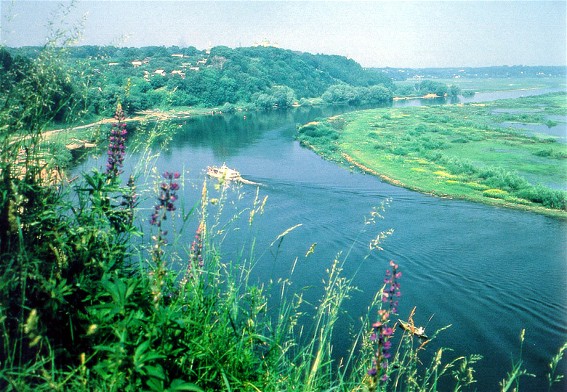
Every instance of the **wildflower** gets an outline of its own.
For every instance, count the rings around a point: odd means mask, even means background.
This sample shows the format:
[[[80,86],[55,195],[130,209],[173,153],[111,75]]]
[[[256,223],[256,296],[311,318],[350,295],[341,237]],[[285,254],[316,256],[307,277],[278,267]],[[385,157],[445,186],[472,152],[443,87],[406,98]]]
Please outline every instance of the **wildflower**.
[[[167,219],[167,212],[171,212],[176,210],[175,203],[177,196],[176,192],[179,188],[179,184],[173,181],[179,177],[179,173],[172,173],[166,172],[162,174],[166,181],[161,184],[157,199],[158,201],[154,207],[149,223],[154,226],[158,226],[158,232],[156,236],[152,237],[155,243],[153,251],[153,257],[156,262],[160,261],[163,253],[162,247],[166,244],[165,236],[167,235],[167,231],[162,230],[162,222]]]
[[[367,372],[369,376],[374,377],[372,376],[376,376],[377,372],[376,368],[374,367],[372,367],[372,368],[367,371],[369,372]]]
[[[176,210],[175,204],[174,204],[177,199],[176,191],[179,190],[179,184],[172,180],[177,179],[181,176],[178,172],[170,173],[166,171],[162,176],[166,181],[161,183],[159,193],[157,198],[159,202],[154,206],[154,210],[150,219],[150,224],[161,228],[162,221],[167,219],[166,211],[171,212]]]
[[[390,350],[392,345],[390,339],[393,334],[393,328],[389,326],[390,316],[397,313],[398,301],[394,299],[400,297],[400,287],[398,280],[401,276],[401,272],[398,271],[398,265],[391,261],[390,265],[393,271],[387,270],[384,279],[384,286],[381,299],[383,304],[388,304],[387,309],[382,308],[378,311],[379,321],[372,324],[372,331],[370,337],[370,342],[376,342],[377,346],[374,357],[372,361],[372,366],[367,372],[372,381],[373,391],[378,382],[386,382],[388,379],[388,361],[391,356]]]
[[[158,307],[160,302],[164,296],[163,288],[165,280],[166,271],[163,258],[164,254],[164,248],[167,243],[166,239],[167,231],[162,229],[162,224],[167,218],[167,213],[176,210],[175,203],[177,196],[176,192],[179,188],[179,184],[174,181],[180,177],[179,173],[174,173],[164,172],[162,176],[166,180],[160,184],[157,198],[157,202],[153,210],[150,220],[151,225],[157,226],[158,230],[157,235],[151,237],[154,242],[151,253],[156,268],[152,275],[152,290],[154,306]]]
[[[125,144],[127,132],[124,113],[121,104],[118,102],[115,116],[116,122],[112,124],[112,126],[109,138],[109,145],[107,154],[108,156],[107,161],[106,172],[107,178],[115,178],[122,173],[123,162],[125,155]]]
[[[203,250],[203,234],[205,226],[203,220],[199,226],[196,232],[194,240],[192,243],[190,251],[189,256],[187,271],[189,278],[194,278],[193,270],[196,268],[200,275],[202,272],[202,268],[204,267]]]

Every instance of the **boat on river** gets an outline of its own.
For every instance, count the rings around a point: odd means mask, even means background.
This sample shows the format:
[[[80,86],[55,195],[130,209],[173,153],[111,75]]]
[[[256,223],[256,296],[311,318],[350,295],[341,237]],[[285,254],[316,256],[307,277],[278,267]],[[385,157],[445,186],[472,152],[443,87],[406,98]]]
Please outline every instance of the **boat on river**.
[[[251,181],[244,179],[238,171],[228,167],[223,162],[223,165],[219,167],[215,166],[207,166],[207,175],[211,177],[216,178],[221,182],[225,182],[232,181],[237,181],[244,184],[253,185],[261,185],[261,184]]]
[[[211,177],[220,179],[224,180],[233,181],[242,180],[240,173],[236,170],[229,168],[224,163],[221,167],[213,166],[207,166],[207,174]]]
[[[425,328],[423,327],[417,327],[411,323],[404,321],[399,319],[398,321],[400,325],[401,328],[418,337],[424,340],[428,340],[429,339],[427,335],[425,333]]]

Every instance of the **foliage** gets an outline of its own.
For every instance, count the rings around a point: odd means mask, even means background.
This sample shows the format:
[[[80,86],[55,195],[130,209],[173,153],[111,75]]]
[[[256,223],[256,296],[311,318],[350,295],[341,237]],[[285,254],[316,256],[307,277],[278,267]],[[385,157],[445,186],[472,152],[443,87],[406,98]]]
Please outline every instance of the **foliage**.
[[[117,104],[108,142],[108,164],[104,172],[94,169],[70,185],[56,165],[40,148],[45,126],[54,114],[45,108],[52,96],[33,92],[27,83],[11,86],[25,109],[25,121],[17,121],[11,106],[1,108],[0,198],[0,388],[7,391],[90,390],[118,391],[291,390],[317,391],[330,389],[360,391],[389,390],[441,390],[441,381],[450,383],[456,391],[474,384],[472,364],[480,358],[474,356],[442,360],[443,349],[438,349],[431,364],[423,365],[424,344],[417,343],[413,331],[394,330],[392,318],[397,312],[401,273],[394,263],[361,326],[349,357],[340,367],[332,353],[334,329],[353,287],[351,279],[341,276],[344,259],[336,258],[329,267],[321,300],[309,305],[287,279],[279,282],[275,292],[250,278],[255,256],[254,238],[244,240],[239,259],[228,259],[222,252],[223,235],[247,211],[249,226],[264,209],[266,201],[258,195],[250,208],[227,218],[223,213],[231,188],[222,184],[212,188],[205,183],[200,197],[191,211],[177,211],[178,190],[185,184],[182,174],[170,171],[155,179],[155,204],[145,230],[150,232],[150,242],[146,242],[136,227],[145,221],[138,206],[139,192],[135,176],[123,177],[126,135],[125,116],[121,104]],[[29,76],[34,81],[52,65],[36,61]],[[42,81],[57,95],[66,90],[55,77]],[[551,360],[549,384],[560,379],[554,373],[563,351]],[[195,234],[190,247],[179,246],[185,239],[180,235],[193,227]],[[339,136],[346,124],[337,120],[328,126]],[[395,352],[389,340],[396,338],[401,342]],[[378,250],[382,232],[370,246]],[[279,245],[292,228],[278,236]],[[512,380],[523,370],[515,366]],[[161,135],[148,135],[151,140]]]
[[[433,95],[439,97],[443,97],[447,96],[452,97],[457,97],[461,92],[460,88],[453,84],[449,86],[443,82],[431,80],[422,80],[422,81],[413,85],[399,85],[395,91],[399,96],[422,96]]]
[[[390,79],[379,72],[366,70],[354,61],[340,56],[316,55],[269,47],[231,48],[220,46],[203,52],[194,48],[161,47],[128,48],[85,46],[68,49],[70,58],[68,62],[88,83],[84,105],[90,114],[108,116],[113,113],[113,104],[117,101],[121,102],[128,115],[142,110],[158,108],[171,104],[175,106],[199,106],[213,107],[230,104],[254,103],[259,109],[288,107],[299,99],[319,97],[332,85],[344,84],[358,88],[371,87],[375,89],[359,91],[369,103],[384,102],[390,99],[394,87]],[[39,51],[34,48],[13,48],[3,51],[1,57],[5,63],[10,64],[12,52],[23,61],[38,56]]]
[[[493,112],[494,108],[506,108],[505,120],[526,121],[542,124],[546,122],[546,114],[565,113],[564,93],[558,93],[542,96],[502,101],[476,106],[447,105],[436,107],[414,107],[379,109],[355,112],[307,124],[298,128],[298,140],[330,159],[344,162],[346,155],[348,164],[359,163],[361,168],[412,189],[484,202],[537,210],[549,214],[548,209],[558,211],[554,214],[562,216],[567,209],[567,193],[556,185],[548,186],[543,184],[563,184],[566,179],[564,167],[565,148],[563,144],[547,139],[525,135],[514,129],[493,125],[498,121],[504,121],[502,111]],[[535,115],[513,109],[535,105],[546,107]],[[335,127],[336,123],[341,123],[340,130]]]

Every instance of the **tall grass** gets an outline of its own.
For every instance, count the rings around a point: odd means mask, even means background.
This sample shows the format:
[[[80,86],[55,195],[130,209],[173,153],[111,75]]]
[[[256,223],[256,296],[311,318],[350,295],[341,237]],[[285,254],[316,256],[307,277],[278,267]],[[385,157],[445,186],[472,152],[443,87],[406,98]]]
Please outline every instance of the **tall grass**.
[[[226,211],[231,188],[222,183],[215,186],[205,183],[191,210],[179,209],[180,190],[185,186],[183,174],[171,170],[155,178],[153,207],[150,211],[140,208],[139,176],[129,176],[124,172],[126,129],[120,104],[109,136],[108,167],[86,173],[70,185],[47,157],[38,149],[51,116],[33,90],[22,89],[18,98],[29,114],[24,126],[7,104],[1,114],[0,198],[0,389],[8,391],[94,391],[196,391],[215,390],[238,391],[324,390],[353,391],[421,391],[474,388],[474,373],[471,367],[480,357],[446,356],[447,349],[437,348],[429,364],[423,355],[436,344],[437,332],[424,342],[411,330],[403,332],[397,321],[397,296],[401,291],[401,268],[392,263],[381,288],[359,325],[348,356],[339,360],[333,352],[336,326],[343,314],[344,304],[354,289],[351,277],[342,276],[343,257],[331,261],[323,285],[323,294],[319,300],[309,304],[288,278],[276,282],[277,291],[252,277],[257,254],[254,238],[245,238],[237,255],[229,258],[223,251],[223,241],[247,213],[249,226],[262,214],[267,201],[258,194],[248,210]],[[556,383],[558,356],[552,360],[549,383]],[[279,247],[291,228],[277,237],[272,246]],[[146,157],[154,156],[148,146]],[[378,249],[379,236],[372,245]],[[194,230],[190,238],[182,234]]]

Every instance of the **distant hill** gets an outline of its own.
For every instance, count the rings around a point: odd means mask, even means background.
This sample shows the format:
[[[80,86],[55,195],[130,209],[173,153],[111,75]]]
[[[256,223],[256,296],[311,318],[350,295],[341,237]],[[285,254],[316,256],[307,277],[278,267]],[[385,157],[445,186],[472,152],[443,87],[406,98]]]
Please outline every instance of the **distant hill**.
[[[461,93],[458,87],[444,84],[448,78],[506,78],[566,76],[566,67],[509,66],[449,68],[364,68],[354,60],[336,55],[313,54],[265,46],[232,48],[220,45],[203,51],[193,47],[177,47],[150,46],[141,48],[104,46],[79,46],[63,49],[63,59],[74,76],[75,91],[83,96],[83,105],[90,114],[107,116],[112,115],[116,102],[120,101],[129,113],[150,109],[174,106],[222,107],[223,111],[235,110],[235,106],[257,108],[288,107],[305,101],[338,104],[373,104],[391,101],[393,96],[421,96],[430,94],[455,96]],[[10,64],[27,64],[41,53],[42,47],[25,47],[21,48],[0,48],[0,66],[7,70]],[[30,71],[0,74],[0,83],[10,86],[10,75],[17,79]],[[397,85],[393,82],[417,77],[423,82],[416,86]],[[73,84],[65,88],[73,91]]]
[[[166,104],[176,106],[191,106],[198,105],[210,107],[245,104],[263,108],[289,106],[303,99],[321,97],[331,87],[342,86],[343,90],[335,88],[330,96],[336,102],[354,103],[391,100],[395,87],[391,78],[380,71],[365,69],[355,61],[342,56],[305,53],[271,47],[256,47],[230,48],[223,46],[214,47],[208,50],[199,50],[194,47],[161,47],[155,46],[136,48],[105,46],[81,46],[68,48],[66,54],[73,68],[82,74],[81,79],[89,81],[88,110],[95,114],[110,114],[114,103],[119,99],[130,112],[158,107]],[[7,49],[12,56],[31,58],[37,57],[42,48],[32,47]],[[344,99],[337,91],[348,94],[348,99]]]

